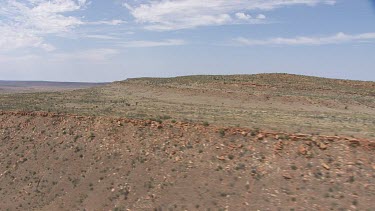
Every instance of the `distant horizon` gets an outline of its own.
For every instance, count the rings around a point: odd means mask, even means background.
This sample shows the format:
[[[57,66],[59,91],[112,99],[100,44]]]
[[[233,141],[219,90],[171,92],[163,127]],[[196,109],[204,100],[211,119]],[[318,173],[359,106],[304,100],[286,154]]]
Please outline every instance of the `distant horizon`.
[[[95,84],[106,84],[116,82],[125,81],[129,79],[151,78],[175,78],[179,77],[200,76],[231,76],[252,75],[273,74],[282,74],[299,76],[303,76],[319,78],[338,80],[358,81],[367,82],[375,82],[375,80],[358,80],[352,79],[338,78],[324,77],[312,75],[295,74],[291,73],[275,72],[271,73],[264,73],[244,74],[220,74],[222,75],[215,74],[203,74],[183,75],[172,76],[158,77],[148,76],[132,77],[111,81],[63,81],[43,80],[4,80],[0,79],[0,82],[30,82],[51,83],[74,83]]]
[[[112,83],[110,82],[92,82],[76,81],[51,81],[45,80],[47,81],[43,80],[0,80],[0,82],[27,82],[44,83],[75,83],[92,84],[99,84]]]
[[[148,77],[165,77],[189,75],[213,74],[217,75],[270,73],[282,71],[291,74],[310,75],[320,77],[353,80],[375,81],[375,0],[369,0],[243,0],[140,0],[0,0],[0,79],[6,80],[79,81],[90,82],[107,81],[115,81],[121,78]]]

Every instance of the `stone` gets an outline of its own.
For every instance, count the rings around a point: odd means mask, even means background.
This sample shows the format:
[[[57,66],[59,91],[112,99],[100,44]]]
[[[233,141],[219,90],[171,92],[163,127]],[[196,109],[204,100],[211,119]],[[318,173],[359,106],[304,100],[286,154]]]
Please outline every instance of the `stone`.
[[[323,150],[327,149],[327,145],[322,142],[319,143],[319,148]]]
[[[225,160],[225,157],[223,156],[219,156],[218,159],[221,160]]]
[[[278,150],[282,150],[283,148],[283,142],[282,141],[278,141],[275,145],[275,149]]]
[[[360,146],[360,142],[358,140],[354,139],[350,140],[349,139],[349,144],[351,147],[355,147]]]
[[[288,173],[284,173],[283,175],[284,179],[289,179],[287,180],[292,179],[292,176]]]
[[[261,133],[257,135],[257,139],[259,140],[263,140],[265,136],[265,135]]]
[[[330,170],[330,168],[327,164],[323,163],[322,162],[322,166],[327,170]]]
[[[300,145],[299,148],[299,153],[303,155],[306,155],[307,153],[307,149],[302,145]]]

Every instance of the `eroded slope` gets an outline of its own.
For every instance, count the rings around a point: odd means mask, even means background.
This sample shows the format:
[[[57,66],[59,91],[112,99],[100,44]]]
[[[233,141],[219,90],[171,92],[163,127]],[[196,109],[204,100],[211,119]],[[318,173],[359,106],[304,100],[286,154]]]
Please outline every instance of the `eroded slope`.
[[[304,209],[309,210],[374,210],[375,182],[374,141],[332,136],[315,136],[299,134],[268,133],[254,129],[226,128],[188,123],[157,122],[148,120],[134,120],[117,118],[64,115],[49,113],[0,112],[0,210],[142,210],[278,210]]]

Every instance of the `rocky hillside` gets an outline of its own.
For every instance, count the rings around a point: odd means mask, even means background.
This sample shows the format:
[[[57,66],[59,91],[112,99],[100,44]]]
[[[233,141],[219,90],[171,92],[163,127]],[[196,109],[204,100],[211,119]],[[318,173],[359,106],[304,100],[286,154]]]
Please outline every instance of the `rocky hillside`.
[[[0,119],[0,210],[252,210],[375,210],[374,200],[375,196],[375,141],[364,138],[269,132],[252,128],[224,127],[215,126],[208,123],[189,123],[171,120],[139,120],[115,117],[66,115],[42,112],[11,112],[1,111]]]

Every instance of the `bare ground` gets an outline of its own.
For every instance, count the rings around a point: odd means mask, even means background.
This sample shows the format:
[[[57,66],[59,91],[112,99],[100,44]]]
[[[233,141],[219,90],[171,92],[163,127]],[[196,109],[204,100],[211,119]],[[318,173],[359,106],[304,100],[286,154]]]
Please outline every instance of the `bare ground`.
[[[375,142],[370,140],[339,137],[276,133],[239,128],[226,128],[188,123],[175,123],[101,117],[68,116],[46,113],[2,112],[0,116],[0,206],[1,210],[208,210],[374,210],[375,185],[375,173],[374,156]]]

